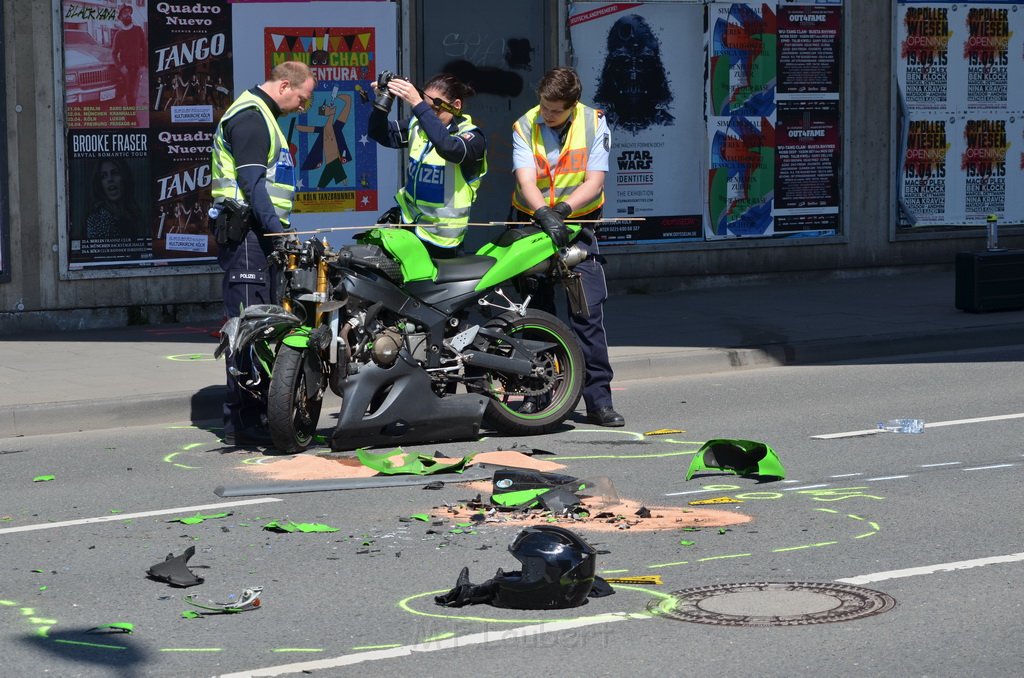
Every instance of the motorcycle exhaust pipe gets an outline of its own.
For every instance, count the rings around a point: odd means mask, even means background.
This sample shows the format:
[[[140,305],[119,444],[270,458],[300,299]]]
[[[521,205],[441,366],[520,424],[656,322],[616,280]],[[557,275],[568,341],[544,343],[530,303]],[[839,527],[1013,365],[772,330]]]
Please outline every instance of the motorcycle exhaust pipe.
[[[531,376],[533,367],[530,361],[513,358],[508,358],[483,352],[471,350],[462,354],[465,364],[470,366],[523,376]]]

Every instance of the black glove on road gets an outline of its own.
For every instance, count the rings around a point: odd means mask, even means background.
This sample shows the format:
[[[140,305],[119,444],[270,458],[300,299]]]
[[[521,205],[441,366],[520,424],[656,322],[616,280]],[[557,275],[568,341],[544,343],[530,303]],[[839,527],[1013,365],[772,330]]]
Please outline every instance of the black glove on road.
[[[552,208],[547,206],[543,206],[535,211],[533,219],[543,231],[551,237],[557,248],[561,249],[567,247],[569,235],[562,216]]]

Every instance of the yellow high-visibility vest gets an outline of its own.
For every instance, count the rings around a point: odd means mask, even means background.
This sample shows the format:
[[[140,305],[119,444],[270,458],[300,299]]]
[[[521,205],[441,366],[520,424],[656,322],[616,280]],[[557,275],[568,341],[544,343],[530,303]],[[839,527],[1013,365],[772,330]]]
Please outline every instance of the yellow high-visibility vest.
[[[594,141],[601,112],[578,102],[572,115],[569,131],[556,165],[550,166],[541,133],[544,122],[538,105],[521,117],[513,126],[514,134],[518,134],[532,150],[537,170],[537,186],[550,207],[562,201],[585,180],[590,148]],[[604,202],[603,190],[596,198],[574,210],[569,218],[580,217],[600,208]],[[527,214],[533,213],[517,184],[511,201],[518,210]]]

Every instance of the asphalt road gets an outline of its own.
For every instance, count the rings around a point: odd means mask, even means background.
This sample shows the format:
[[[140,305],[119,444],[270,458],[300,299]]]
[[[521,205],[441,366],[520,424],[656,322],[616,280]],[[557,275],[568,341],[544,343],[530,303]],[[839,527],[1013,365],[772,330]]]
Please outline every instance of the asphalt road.
[[[112,676],[287,675],[310,671],[317,675],[505,676],[516,673],[604,676],[647,674],[757,676],[807,675],[1016,676],[1021,666],[1024,554],[1020,501],[1024,479],[1024,408],[1018,390],[1024,376],[1020,350],[1000,349],[889,362],[766,369],[687,378],[637,381],[616,392],[616,406],[628,417],[626,430],[596,429],[575,421],[558,434],[532,439],[490,438],[478,442],[420,446],[414,451],[455,455],[517,446],[548,449],[572,476],[611,478],[619,494],[649,506],[685,507],[690,501],[725,496],[743,501],[714,507],[753,518],[726,530],[581,532],[602,551],[597,568],[607,576],[661,575],[663,586],[617,586],[616,594],[568,611],[525,613],[483,605],[453,610],[433,606],[432,594],[450,589],[463,565],[476,583],[519,565],[505,550],[519,528],[486,524],[474,530],[398,519],[423,512],[443,519],[443,504],[471,498],[476,492],[453,483],[438,491],[398,488],[219,498],[212,488],[259,482],[253,467],[277,459],[220,448],[213,432],[185,424],[0,440],[0,638],[6,675]],[[700,624],[646,615],[647,606],[685,588],[758,582],[845,584],[885,593],[897,603],[890,611],[850,621],[781,627]],[[767,483],[710,472],[684,481],[693,453],[705,439],[760,439],[775,448],[788,473],[785,481]],[[183,594],[223,603],[253,584],[264,587],[261,609],[185,620]],[[184,590],[146,579],[146,568],[194,544],[197,550],[189,565],[206,583]],[[918,417],[929,423],[924,435],[855,434],[893,417]],[[334,533],[278,534],[261,529],[270,520],[323,523],[339,529]],[[780,605],[821,603],[808,593],[804,598],[762,597],[757,604],[778,615]],[[131,622],[134,634],[85,632],[114,622]],[[172,519],[221,512],[231,515],[188,526]],[[658,428],[684,429],[680,434],[643,435]]]

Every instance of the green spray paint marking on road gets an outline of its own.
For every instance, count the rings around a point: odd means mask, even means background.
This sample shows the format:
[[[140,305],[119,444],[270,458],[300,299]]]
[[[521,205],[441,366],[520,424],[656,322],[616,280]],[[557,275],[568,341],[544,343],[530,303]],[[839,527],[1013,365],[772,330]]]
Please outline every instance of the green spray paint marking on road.
[[[421,642],[425,643],[438,641],[456,636],[454,632],[446,632],[425,639]]]
[[[596,619],[614,616],[618,619],[618,615],[598,615],[563,618],[529,619],[520,618],[512,619],[504,619],[451,614],[430,613],[414,609],[409,605],[412,601],[430,596],[434,596],[448,592],[446,589],[415,594],[401,600],[397,604],[399,608],[413,615],[440,619],[502,624],[537,624],[555,622],[568,622],[586,619]],[[643,587],[616,584],[616,590],[620,589],[636,591],[655,597],[670,598],[666,594]]]
[[[826,542],[823,542],[812,544],[789,547],[784,547],[772,549],[772,552],[777,553],[815,548],[832,545],[840,543],[837,541],[830,541]]]
[[[289,653],[296,652],[294,653],[305,652],[312,652],[310,653],[324,652],[324,648],[275,648],[270,651],[276,653]]]

